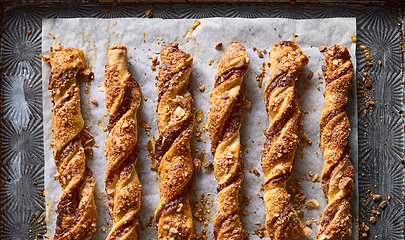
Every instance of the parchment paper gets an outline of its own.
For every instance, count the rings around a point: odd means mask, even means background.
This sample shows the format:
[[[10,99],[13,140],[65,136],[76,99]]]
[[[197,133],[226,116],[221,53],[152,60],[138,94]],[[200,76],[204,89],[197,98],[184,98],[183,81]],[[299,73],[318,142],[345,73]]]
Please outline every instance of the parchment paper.
[[[250,198],[249,204],[241,208],[247,213],[242,219],[245,231],[249,233],[251,239],[260,239],[252,233],[264,222],[265,210],[260,189],[263,181],[263,175],[258,177],[247,170],[257,168],[261,174],[260,155],[264,140],[263,130],[269,125],[263,98],[264,87],[259,88],[256,79],[263,62],[269,62],[269,53],[274,43],[284,40],[294,40],[309,58],[309,63],[305,68],[298,84],[300,97],[300,110],[305,112],[303,120],[304,131],[312,142],[312,146],[304,148],[300,144],[296,152],[296,163],[292,179],[301,179],[301,188],[308,199],[314,198],[319,201],[320,207],[311,211],[303,207],[305,212],[302,221],[314,218],[319,222],[321,213],[326,205],[320,182],[307,181],[304,173],[321,174],[323,162],[322,154],[319,148],[319,119],[324,102],[323,93],[325,86],[323,79],[319,79],[324,58],[318,47],[322,45],[330,46],[336,43],[341,43],[348,47],[356,70],[355,45],[351,40],[351,36],[356,34],[356,23],[354,18],[317,19],[312,20],[268,19],[234,19],[215,18],[198,20],[202,23],[194,31],[190,30],[195,20],[191,19],[184,20],[174,19],[169,20],[155,19],[43,19],[42,37],[42,54],[48,57],[51,44],[59,44],[66,47],[78,47],[84,50],[87,61],[95,76],[89,87],[89,94],[85,93],[86,84],[82,83],[81,91],[83,116],[99,148],[93,147],[94,152],[93,157],[88,159],[88,163],[94,174],[96,183],[95,198],[99,216],[97,230],[91,239],[104,239],[111,224],[104,189],[104,177],[107,161],[103,155],[104,145],[107,133],[102,130],[107,125],[108,117],[103,94],[97,87],[103,86],[103,72],[106,61],[106,50],[110,45],[123,44],[127,45],[130,65],[128,70],[141,86],[143,99],[138,114],[138,122],[145,121],[152,127],[149,137],[143,128],[139,126],[139,143],[141,149],[137,166],[142,186],[139,239],[156,239],[156,231],[154,227],[145,227],[150,215],[153,215],[159,201],[158,174],[150,169],[151,163],[147,153],[146,144],[157,132],[155,107],[157,103],[156,75],[158,70],[151,71],[151,57],[158,56],[163,44],[175,41],[179,42],[179,48],[193,55],[194,65],[190,80],[194,94],[194,104],[195,112],[201,108],[204,114],[203,123],[196,123],[195,127],[202,128],[205,123],[209,102],[209,94],[213,89],[214,76],[220,59],[232,42],[238,42],[245,46],[251,60],[250,69],[245,78],[246,86],[246,97],[251,103],[250,109],[245,110],[241,130],[241,141],[248,146],[243,152],[245,175],[240,194]],[[46,220],[49,238],[53,236],[56,218],[55,210],[61,193],[59,182],[53,179],[56,170],[52,156],[51,139],[51,113],[52,105],[47,87],[51,67],[43,62],[43,97],[45,160]],[[198,234],[207,229],[209,239],[212,239],[212,221],[216,207],[216,185],[212,169],[202,170],[195,174],[194,188],[190,195],[191,204],[203,194],[214,202],[206,207],[211,209],[207,226],[195,220],[194,225]],[[352,131],[350,141],[351,159],[357,170],[357,106],[355,84],[352,83],[348,111]],[[202,135],[202,141],[196,141],[194,134],[192,141],[193,156],[197,156],[203,150],[207,151],[206,160],[212,161],[207,130]],[[357,183],[354,196],[352,200],[352,214],[357,217]],[[259,58],[253,47],[267,51],[263,58]],[[314,239],[319,225],[312,224],[313,233],[308,239]],[[219,42],[224,43],[221,49],[215,49],[214,45]],[[311,80],[306,77],[310,69],[314,74]],[[266,66],[266,75],[263,81],[264,86],[268,76],[268,70]],[[98,105],[91,103],[89,99],[97,99]],[[202,86],[206,87],[203,93],[198,89]],[[357,230],[354,226],[354,237]]]

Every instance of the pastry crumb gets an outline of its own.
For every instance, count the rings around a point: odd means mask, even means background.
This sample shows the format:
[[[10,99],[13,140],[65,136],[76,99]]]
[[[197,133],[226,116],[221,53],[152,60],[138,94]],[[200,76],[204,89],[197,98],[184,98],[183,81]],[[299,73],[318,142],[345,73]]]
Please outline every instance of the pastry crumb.
[[[314,209],[319,207],[319,204],[317,200],[315,199],[309,199],[309,200],[305,202],[306,208],[309,209]]]
[[[151,9],[149,9],[145,11],[146,16],[149,18],[151,18],[153,15],[153,11],[155,10]]]
[[[101,92],[105,92],[105,87],[103,86],[98,86],[98,90]]]
[[[203,85],[201,86],[200,86],[199,90],[202,92],[206,91],[205,90],[205,86]]]
[[[311,235],[312,235],[313,232],[312,231],[309,227],[305,227],[304,230],[304,235],[307,237]]]
[[[318,47],[318,50],[321,52],[325,51],[327,48],[327,46],[323,45],[322,45]]]
[[[381,195],[378,195],[376,194],[372,196],[373,200],[376,201],[382,200],[381,199]]]
[[[246,99],[245,98],[243,103],[244,103],[243,107],[245,108],[243,109],[250,109],[251,105],[251,102]]]
[[[222,42],[217,42],[219,43],[216,43],[214,47],[216,48],[214,49],[218,49],[222,47]]]
[[[307,76],[308,79],[312,79],[312,78],[314,74],[310,69]]]
[[[315,174],[312,179],[312,182],[319,182],[319,175],[317,174]]]
[[[208,63],[209,66],[211,66],[214,61],[214,59],[211,59]]]
[[[90,99],[90,100],[93,104],[98,105],[98,101],[95,99]]]
[[[370,217],[369,221],[373,224],[377,223],[376,222],[376,218],[373,216],[371,217]]]
[[[384,208],[387,206],[387,202],[385,201],[384,201],[380,203],[379,207],[383,209]]]
[[[260,88],[262,87],[262,83],[266,73],[266,64],[267,63],[263,62],[259,72],[256,77],[256,81],[258,82],[258,87]]]
[[[262,51],[258,49],[257,50],[257,54],[259,58],[263,58],[264,57]]]
[[[149,125],[147,123],[145,120],[142,121],[138,124],[144,129],[146,134],[148,135],[146,136],[150,136],[150,129],[153,128]],[[147,100],[146,98],[145,101]]]

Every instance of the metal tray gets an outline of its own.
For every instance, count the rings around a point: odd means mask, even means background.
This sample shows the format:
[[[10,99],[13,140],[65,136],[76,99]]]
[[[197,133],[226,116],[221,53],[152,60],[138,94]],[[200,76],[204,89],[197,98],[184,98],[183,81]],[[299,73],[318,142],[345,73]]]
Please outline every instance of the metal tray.
[[[342,4],[319,4],[315,3],[297,4],[282,3],[232,4],[224,4],[209,3],[205,4],[167,3],[152,4],[148,3],[116,4],[87,3],[19,4],[12,6],[0,5],[2,21],[1,52],[1,141],[2,145],[1,158],[1,239],[42,239],[46,229],[44,212],[43,145],[42,94],[41,81],[41,21],[42,17],[53,18],[92,17],[107,18],[130,17],[145,17],[145,10],[153,8],[155,18],[186,18],[231,17],[253,18],[270,17],[302,19],[312,18],[357,17],[357,57],[358,131],[359,160],[358,164],[359,208],[358,216],[360,229],[364,222],[370,227],[367,239],[404,239],[404,153],[403,91],[404,59],[403,51],[404,15],[400,5],[386,5],[366,4],[361,2]],[[376,224],[369,223],[373,208],[378,208],[379,202],[373,201],[372,194],[378,194],[389,203],[384,209],[380,209]],[[366,67],[366,57],[370,57],[373,66],[368,68],[368,76],[373,82],[371,88],[364,88],[363,83],[363,73]],[[358,229],[360,238],[363,231]]]

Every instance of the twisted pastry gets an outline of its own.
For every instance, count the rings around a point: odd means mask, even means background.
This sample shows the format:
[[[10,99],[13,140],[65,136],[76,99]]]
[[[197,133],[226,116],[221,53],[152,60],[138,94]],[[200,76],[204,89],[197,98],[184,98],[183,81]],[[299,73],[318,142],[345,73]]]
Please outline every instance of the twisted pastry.
[[[158,165],[158,172],[161,180],[160,187],[160,202],[155,214],[155,219],[158,230],[157,235],[157,239],[194,239],[192,215],[190,205],[187,197],[194,169],[190,151],[190,139],[194,122],[192,114],[192,107],[193,99],[189,89],[189,77],[192,67],[193,58],[188,54],[178,49],[177,44],[163,46],[161,53],[161,60],[162,64],[158,76],[158,94],[157,123],[159,134],[156,141],[155,150],[155,158]]]
[[[349,201],[353,193],[354,177],[354,169],[349,159],[350,152],[348,142],[349,142],[350,124],[346,112],[349,88],[352,82],[354,71],[353,66],[350,60],[350,55],[346,47],[340,44],[336,44],[325,51],[327,68],[323,66],[322,68],[326,83],[326,88],[324,92],[325,102],[322,112],[320,122],[320,147],[324,155],[324,164],[322,174],[322,186],[325,198],[328,204],[323,213],[316,239],[321,240],[326,239],[335,240],[351,239],[352,229],[352,225]]]
[[[54,240],[69,239],[89,239],[96,226],[97,214],[93,193],[95,183],[92,172],[87,166],[84,147],[92,138],[91,134],[84,129],[84,122],[81,114],[80,103],[80,91],[77,79],[77,75],[81,76],[83,81],[91,81],[93,78],[93,74],[87,66],[83,51],[77,48],[64,48],[57,45],[52,45],[49,58],[44,58],[45,61],[51,64],[51,74],[48,88],[51,93],[51,99],[53,103],[53,115],[52,124],[54,136],[53,143],[53,156],[58,172],[56,176],[60,183],[63,192],[57,207],[57,219]]]
[[[107,63],[105,68],[104,83],[106,91],[106,106],[109,112],[109,116],[108,129],[109,133],[106,141],[105,154],[108,159],[108,163],[105,178],[105,186],[108,202],[109,211],[113,224],[112,228],[108,235],[107,239],[120,239],[133,240],[138,239],[135,228],[138,223],[138,213],[140,209],[141,191],[141,185],[135,167],[138,157],[139,151],[137,125],[137,120],[136,116],[141,100],[141,92],[140,87],[136,81],[131,77],[128,71],[128,60],[126,47],[122,45],[116,45],[108,48],[107,57]]]
[[[242,155],[240,149],[240,135],[239,130],[242,118],[243,108],[243,103],[245,95],[245,86],[243,78],[246,74],[249,68],[249,64],[250,60],[245,52],[245,48],[241,44],[234,43],[228,48],[220,62],[215,78],[215,87],[213,91],[210,95],[210,105],[207,124],[211,141],[211,151],[214,156],[214,167],[215,177],[218,182],[217,211],[215,216],[213,225],[214,231],[214,239],[243,239],[243,230],[241,220],[241,214],[239,208],[239,188],[244,176],[242,159]]]
[[[308,59],[294,42],[287,41],[283,41],[274,45],[271,51],[270,60],[269,78],[264,89],[264,99],[266,106],[269,119],[269,126],[265,133],[265,140],[261,164],[264,175],[264,182],[263,187],[266,210],[266,220],[265,225],[271,239],[297,239],[303,236],[303,227],[297,213],[293,208],[290,197],[286,190],[286,181],[291,177],[293,169],[295,151],[298,143],[297,133],[301,118],[296,82],[299,78],[303,67],[308,63]]]

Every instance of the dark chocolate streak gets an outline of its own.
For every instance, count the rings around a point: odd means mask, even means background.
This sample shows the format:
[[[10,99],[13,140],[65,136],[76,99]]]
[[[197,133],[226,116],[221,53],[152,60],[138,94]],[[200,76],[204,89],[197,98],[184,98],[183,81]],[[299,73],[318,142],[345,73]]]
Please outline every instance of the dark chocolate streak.
[[[326,196],[328,196],[329,186],[330,181],[331,179],[331,175],[337,167],[344,166],[350,153],[350,146],[347,144],[344,150],[342,155],[338,161],[332,166],[330,167],[328,172],[323,173],[322,178],[323,179],[328,179],[327,183],[323,189],[325,197]]]
[[[322,137],[324,129],[329,122],[338,115],[346,111],[347,103],[347,101],[342,107],[333,112],[328,113],[328,115],[327,115],[320,120],[320,139],[322,139]]]
[[[59,156],[55,156],[55,162],[58,169],[59,169],[60,164],[64,161],[61,161],[65,158],[75,150],[81,143],[81,134],[79,133],[78,135],[65,146]]]
[[[328,58],[333,59],[350,59],[350,55],[348,50],[346,48],[342,48],[334,46],[333,46],[325,52],[328,54]],[[329,54],[330,49],[332,52],[332,54]]]
[[[290,170],[289,172],[285,173],[283,173],[283,174],[268,180],[268,181],[263,184],[262,189],[265,190],[268,186],[273,185],[274,185],[281,182],[286,181],[291,177],[292,173]]]
[[[242,182],[244,175],[243,170],[243,166],[242,155],[243,154],[239,153],[239,158],[238,160],[239,164],[237,164],[241,167],[238,167],[237,172],[236,170],[232,176],[231,176],[230,180],[226,182],[223,184],[218,184],[217,189],[217,191],[218,193],[232,184],[236,182]]]
[[[238,96],[232,108],[232,111],[230,115],[226,121],[226,124],[223,126],[226,126],[222,136],[218,139],[221,139],[221,142],[227,140],[234,135],[234,134],[239,128],[241,124],[244,107],[243,107],[245,96],[245,84],[243,80],[241,87],[240,92],[239,90]]]
[[[187,200],[186,195],[181,193],[178,198],[174,199],[171,201],[165,204],[162,210],[157,213],[155,219],[155,224],[157,228],[158,226],[159,220],[164,211],[168,211],[172,208],[177,208],[177,207],[179,203],[183,203],[184,206],[184,202]]]
[[[124,89],[123,88],[124,95],[123,97],[118,104],[118,106],[116,112],[111,113],[109,117],[109,121],[107,127],[108,131],[110,132],[115,125],[128,110],[130,108],[130,104],[133,100],[132,95],[131,95],[134,88],[139,88],[139,86],[137,82],[131,77],[127,80],[127,81],[123,83]]]
[[[272,81],[266,90],[265,95],[266,105],[268,105],[268,100],[271,94],[275,88],[283,87],[288,85],[292,83],[297,77],[298,79],[298,73],[292,75],[287,72],[285,72],[281,74]],[[282,80],[285,78],[286,78],[284,81]]]
[[[56,227],[55,234],[57,236],[61,236],[68,232],[74,226],[69,224],[69,225],[63,228],[60,226],[62,226],[64,217],[69,214],[74,214],[76,207],[77,209],[78,201],[78,193],[76,190],[77,185],[74,188],[70,189],[68,193],[63,194],[58,204],[57,213]],[[75,218],[76,220],[76,215]]]
[[[222,220],[220,225],[221,225],[225,222],[229,222],[228,223],[232,221],[233,220],[239,219],[241,214],[240,211],[237,211],[229,215],[224,219]],[[230,227],[226,225],[224,226],[219,227],[221,228],[214,228],[214,236],[217,236],[218,234],[218,230],[222,229],[226,229]],[[233,237],[232,239],[234,239]]]
[[[278,137],[281,131],[286,124],[292,116],[296,107],[298,107],[297,105],[297,101],[293,100],[289,106],[287,108],[284,115],[283,114],[281,118],[274,121],[273,128],[266,130],[265,134],[266,138],[265,140],[264,147],[265,151],[269,149],[274,140]],[[297,99],[297,86],[296,88],[297,83],[295,83],[293,99]],[[268,100],[269,95],[266,96],[266,97],[266,103]]]
[[[126,221],[117,228],[115,230],[112,234],[113,235],[109,235],[108,238],[110,240],[117,239],[121,239],[121,237],[125,234],[136,224],[138,217],[135,217],[131,219]]]
[[[326,80],[327,85],[351,71],[353,71],[353,65],[349,65],[351,66],[348,68],[343,68],[341,69],[333,75],[329,77],[325,77],[325,82]]]
[[[53,77],[51,73],[50,79],[48,85],[48,90],[52,90],[52,96],[54,96],[56,94],[57,90],[60,90],[62,86],[66,85],[66,83],[76,76],[77,72],[77,70],[75,69],[71,69],[65,72],[55,80],[53,82]]]
[[[194,120],[193,122],[193,117],[190,113],[189,117],[180,123],[179,126],[174,129],[170,129],[167,131],[161,133],[158,137],[155,144],[155,157],[157,164],[158,168],[159,167],[161,158],[162,158],[172,145],[174,141],[178,138],[183,136],[188,131],[183,131],[186,129],[191,129],[193,126]],[[164,138],[164,143],[163,141]]]
[[[241,67],[229,69],[222,73],[218,75],[216,79],[215,80],[214,88],[218,87],[220,85],[225,82],[232,77],[235,78],[237,78],[243,75],[247,72],[248,68],[245,66],[241,66]]]
[[[179,78],[185,73],[189,71],[191,71],[191,66],[187,65],[186,67],[181,69],[181,70],[170,75],[164,78],[165,81],[161,84],[161,86],[158,90],[158,102],[160,102],[161,98],[164,94],[164,93],[168,92],[169,86],[173,88],[177,87],[178,81]]]
[[[225,124],[223,125],[225,126],[223,130],[217,133],[219,141],[214,143],[213,141],[212,143],[211,150],[212,154],[215,154],[216,149],[220,143],[220,142],[225,141],[234,135],[234,134],[239,128],[241,124],[243,112],[244,111],[243,107],[243,103],[245,98],[245,84],[243,80],[241,87],[241,88],[236,99],[231,108],[231,112],[226,114],[226,116],[224,120]]]
[[[333,203],[333,205],[329,206],[329,208],[324,211],[323,216],[324,216],[321,221],[320,224],[320,229],[317,235],[319,236],[320,235],[325,231],[327,226],[328,226],[335,216],[338,211],[338,209],[343,199],[339,199],[339,200]]]

